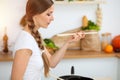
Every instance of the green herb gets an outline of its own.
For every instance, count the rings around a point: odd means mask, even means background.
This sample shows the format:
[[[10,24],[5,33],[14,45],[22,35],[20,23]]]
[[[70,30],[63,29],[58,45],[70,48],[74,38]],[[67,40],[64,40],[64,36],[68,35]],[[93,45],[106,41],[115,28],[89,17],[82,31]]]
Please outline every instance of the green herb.
[[[88,22],[88,26],[84,27],[81,27],[82,30],[94,30],[99,31],[100,29],[100,27],[90,20]]]
[[[44,40],[45,44],[45,46],[50,47],[48,48],[58,49],[58,48],[52,40],[50,39],[45,38]]]
[[[70,2],[74,0],[68,0]]]

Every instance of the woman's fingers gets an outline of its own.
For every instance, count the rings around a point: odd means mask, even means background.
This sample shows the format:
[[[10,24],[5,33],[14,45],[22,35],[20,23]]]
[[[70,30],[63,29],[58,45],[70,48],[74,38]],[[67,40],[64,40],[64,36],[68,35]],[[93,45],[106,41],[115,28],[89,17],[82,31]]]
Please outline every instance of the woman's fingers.
[[[83,38],[85,37],[85,32],[84,31],[81,31],[79,32],[78,33],[81,38]]]
[[[78,32],[77,32],[72,35],[71,39],[69,39],[69,42],[73,42],[78,41],[81,39],[85,37],[85,33],[82,31]]]
[[[80,39],[85,37],[85,33],[82,31],[78,32],[76,32],[77,37],[80,38]]]
[[[84,32],[81,31],[79,32],[74,33],[73,38],[76,42],[76,40],[81,40],[79,39],[84,38]]]

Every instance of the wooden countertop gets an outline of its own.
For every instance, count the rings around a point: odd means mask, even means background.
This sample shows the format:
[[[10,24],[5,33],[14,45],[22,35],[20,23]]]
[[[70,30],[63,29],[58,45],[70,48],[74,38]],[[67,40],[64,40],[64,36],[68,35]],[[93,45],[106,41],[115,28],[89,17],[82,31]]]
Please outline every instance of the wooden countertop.
[[[68,50],[65,55],[64,57],[65,59],[74,58],[98,58],[111,57],[116,57],[120,58],[120,53],[113,53],[115,52],[111,53],[99,52],[88,51],[76,50]]]
[[[66,55],[65,53],[64,59],[69,59],[82,58],[98,58],[111,57],[116,57],[120,58],[120,53],[113,53],[115,52],[111,53],[98,52],[88,51],[74,50],[67,50]],[[0,62],[7,61],[13,61],[12,52],[13,51],[11,51],[7,53],[1,52],[0,50]]]
[[[0,62],[7,61],[13,61],[12,52],[12,51],[7,52],[7,53],[0,51]]]

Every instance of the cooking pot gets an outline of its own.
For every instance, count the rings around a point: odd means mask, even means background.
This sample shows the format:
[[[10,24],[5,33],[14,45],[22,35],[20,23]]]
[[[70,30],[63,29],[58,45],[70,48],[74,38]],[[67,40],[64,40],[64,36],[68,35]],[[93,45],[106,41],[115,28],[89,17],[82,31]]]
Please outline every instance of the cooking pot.
[[[94,79],[87,77],[80,76],[78,75],[74,75],[74,66],[72,66],[71,69],[71,75],[65,75],[58,77],[63,79],[66,80],[94,80]],[[59,80],[58,78],[57,80]]]

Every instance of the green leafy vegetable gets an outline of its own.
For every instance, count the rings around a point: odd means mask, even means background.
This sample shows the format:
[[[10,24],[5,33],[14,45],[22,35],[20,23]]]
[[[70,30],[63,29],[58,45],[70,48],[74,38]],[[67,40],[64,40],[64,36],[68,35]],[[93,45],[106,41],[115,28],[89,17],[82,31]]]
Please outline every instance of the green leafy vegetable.
[[[58,48],[52,40],[50,39],[45,38],[44,40],[45,44],[45,46],[50,47],[48,48],[58,49]]]
[[[100,27],[90,20],[88,22],[88,26],[84,27],[81,27],[82,30],[94,30],[99,31],[100,29]]]

